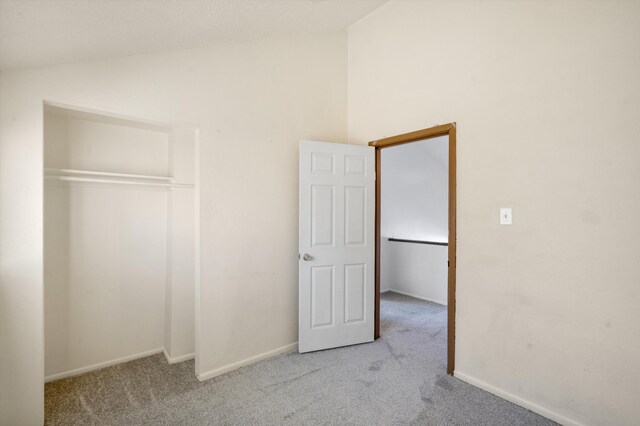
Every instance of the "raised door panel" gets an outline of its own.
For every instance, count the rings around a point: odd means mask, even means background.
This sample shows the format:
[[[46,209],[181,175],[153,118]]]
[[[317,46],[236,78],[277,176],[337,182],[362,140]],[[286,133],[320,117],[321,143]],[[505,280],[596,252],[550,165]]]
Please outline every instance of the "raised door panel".
[[[311,246],[333,246],[335,233],[334,212],[335,207],[334,198],[334,187],[327,185],[312,185],[311,190]]]
[[[345,176],[366,176],[366,157],[360,156],[350,155],[346,155],[344,165],[345,163]]]
[[[312,320],[311,327],[313,328],[330,326],[333,325],[334,311],[334,268],[330,266],[311,267],[311,298]]]
[[[366,270],[364,264],[353,264],[349,265],[345,265],[345,317],[345,323],[361,322],[365,320],[365,299],[366,295],[365,290],[365,278]]]
[[[334,174],[335,168],[335,156],[332,154],[317,152],[313,152],[311,155],[311,170],[312,174],[319,174],[330,175]]]
[[[365,211],[366,193],[364,187],[359,187],[347,186],[345,189],[345,245],[365,245],[365,240],[366,218]]]

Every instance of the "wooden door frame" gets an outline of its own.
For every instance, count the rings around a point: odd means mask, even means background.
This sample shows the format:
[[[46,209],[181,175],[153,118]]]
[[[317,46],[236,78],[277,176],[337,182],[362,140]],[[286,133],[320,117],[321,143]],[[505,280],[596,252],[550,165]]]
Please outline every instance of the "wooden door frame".
[[[369,146],[375,147],[376,176],[375,203],[375,293],[374,338],[378,339],[380,335],[380,272],[381,188],[381,149],[402,144],[410,143],[441,136],[448,136],[449,165],[448,176],[448,277],[448,303],[447,308],[448,316],[447,355],[447,373],[453,376],[455,364],[455,321],[456,299],[455,295],[456,287],[456,122],[446,124],[369,142]]]

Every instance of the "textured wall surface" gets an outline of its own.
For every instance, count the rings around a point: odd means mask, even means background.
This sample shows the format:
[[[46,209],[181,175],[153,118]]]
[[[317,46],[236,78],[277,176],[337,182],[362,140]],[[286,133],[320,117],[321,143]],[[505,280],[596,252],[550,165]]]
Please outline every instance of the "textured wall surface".
[[[193,123],[200,127],[201,284],[198,322],[196,326],[198,355],[196,365],[200,374],[297,342],[297,294],[298,140],[303,139],[346,141],[346,32],[284,39],[233,44],[19,72],[4,72],[0,78],[0,270],[1,275],[0,300],[0,424],[42,424],[43,401],[42,234],[42,175],[43,99],[144,118]]]
[[[390,2],[349,28],[349,141],[363,142],[454,121],[458,124],[458,215],[456,372],[565,423],[606,424],[635,424],[640,416],[636,395],[640,394],[640,323],[638,314],[640,249],[639,145],[640,123],[640,2],[423,2]],[[513,226],[498,225],[499,207],[513,207]]]

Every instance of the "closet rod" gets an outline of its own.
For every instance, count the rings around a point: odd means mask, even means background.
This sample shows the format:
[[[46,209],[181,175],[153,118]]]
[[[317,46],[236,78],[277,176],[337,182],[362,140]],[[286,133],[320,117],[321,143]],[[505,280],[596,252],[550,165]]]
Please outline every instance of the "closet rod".
[[[66,169],[49,168],[45,168],[45,173],[49,174],[58,175],[65,175],[70,174],[92,176],[104,176],[122,178],[142,179],[147,180],[169,181],[173,181],[174,178],[170,176],[144,175],[138,174],[129,174],[108,172],[92,171],[88,170]]]
[[[46,176],[46,179],[73,182],[105,183],[110,184],[119,184],[143,186],[151,186],[173,188],[193,188],[196,186],[192,184],[164,183],[129,180],[108,179],[98,178],[91,178],[67,176]]]

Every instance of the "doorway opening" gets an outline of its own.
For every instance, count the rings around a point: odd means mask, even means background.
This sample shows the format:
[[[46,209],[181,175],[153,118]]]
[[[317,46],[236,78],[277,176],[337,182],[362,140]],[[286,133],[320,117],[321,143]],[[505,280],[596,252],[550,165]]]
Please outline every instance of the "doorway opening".
[[[453,374],[455,366],[455,295],[456,273],[456,123],[450,123],[370,142],[369,146],[375,147],[376,179],[375,231],[375,303],[374,336],[377,340],[381,335],[380,321],[381,303],[381,291],[390,290],[439,303],[447,303],[447,374]],[[396,217],[403,217],[401,203],[382,204],[389,201],[389,192],[385,191],[383,159],[396,169],[406,162],[414,165],[419,159],[419,153],[430,156],[432,161],[443,161],[443,156],[437,153],[443,151],[436,146],[443,143],[447,144],[445,166],[446,187],[434,188],[433,191],[445,191],[446,213],[434,210],[431,215],[433,219],[431,224],[423,223],[417,227],[412,226],[410,231],[403,234],[403,227],[385,221],[384,214],[388,217],[396,212]],[[414,270],[412,274],[420,276],[420,280],[430,280],[433,285],[416,295],[416,290],[411,288],[411,272],[397,261],[405,260],[410,256],[423,256],[427,251],[430,259],[429,276],[425,277],[424,271]],[[391,287],[386,282],[383,290],[383,277],[388,277],[389,253],[395,253],[394,269],[404,275],[409,286],[404,291]],[[404,179],[401,174],[389,175],[388,179],[403,181],[419,185],[421,180],[438,178],[434,176],[412,176],[410,167],[402,169],[405,173]],[[409,186],[401,185],[405,187],[395,192],[395,196],[411,198],[417,203],[425,200],[415,196],[415,191]],[[409,143],[419,143],[395,152],[381,150]],[[438,281],[442,281],[446,273],[446,290],[438,286]],[[427,201],[422,207],[423,211],[429,208]]]

